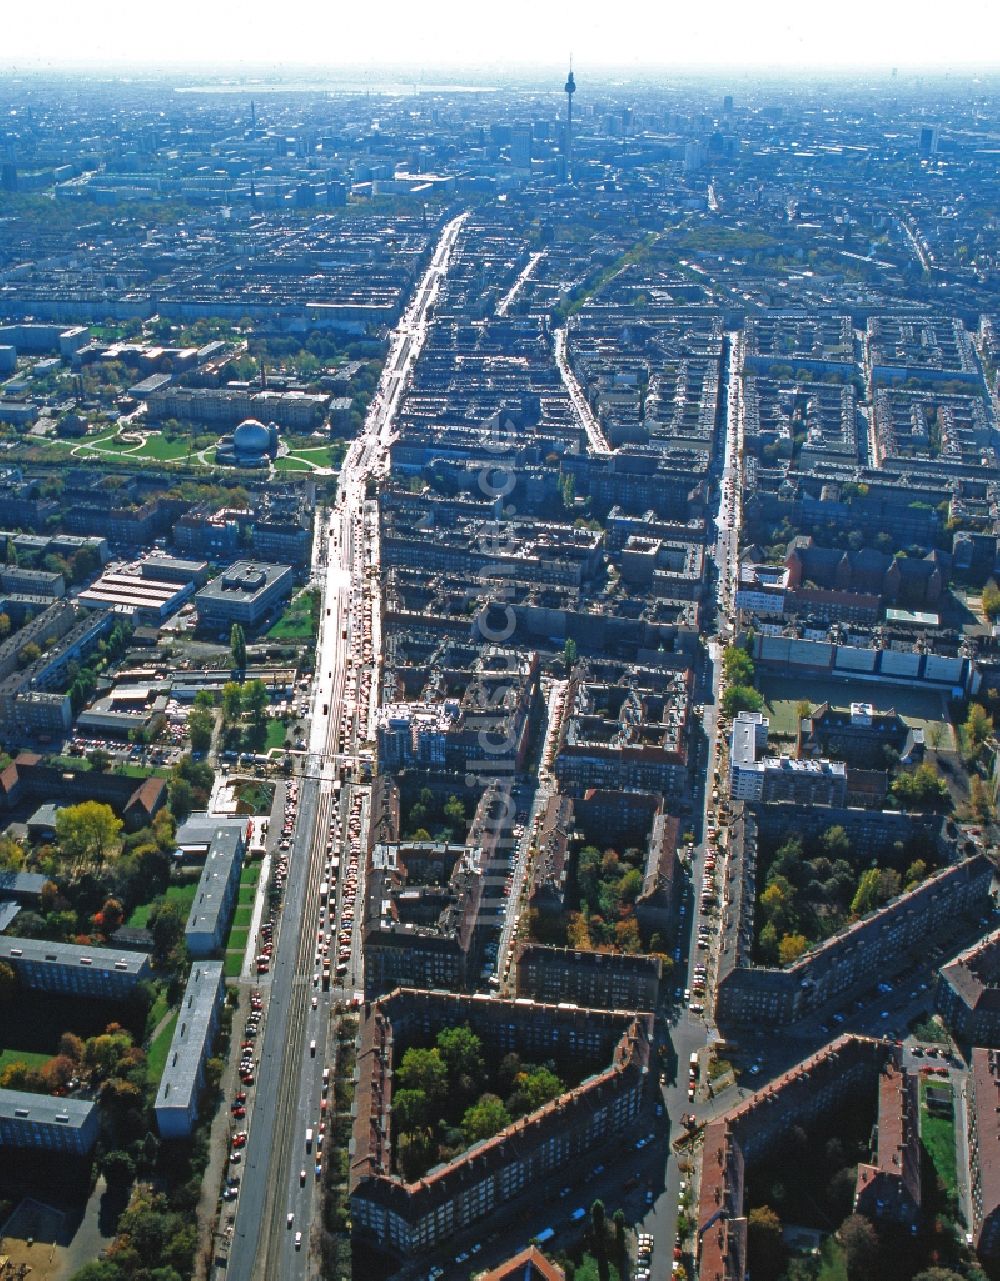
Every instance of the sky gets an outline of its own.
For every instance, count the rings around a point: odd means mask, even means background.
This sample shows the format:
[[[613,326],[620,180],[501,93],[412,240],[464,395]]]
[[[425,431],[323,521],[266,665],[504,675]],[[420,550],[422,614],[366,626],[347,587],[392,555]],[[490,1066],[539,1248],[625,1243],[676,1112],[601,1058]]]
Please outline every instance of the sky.
[[[260,67],[329,66],[504,69],[513,66],[562,66],[571,56],[580,77],[588,67],[765,67],[796,71],[817,67],[940,68],[1000,65],[1000,2],[996,0],[826,0],[714,0],[502,0],[494,6],[479,0],[191,0],[159,5],[126,0],[50,0],[44,5],[6,0],[0,32],[0,67],[6,69],[69,65]]]

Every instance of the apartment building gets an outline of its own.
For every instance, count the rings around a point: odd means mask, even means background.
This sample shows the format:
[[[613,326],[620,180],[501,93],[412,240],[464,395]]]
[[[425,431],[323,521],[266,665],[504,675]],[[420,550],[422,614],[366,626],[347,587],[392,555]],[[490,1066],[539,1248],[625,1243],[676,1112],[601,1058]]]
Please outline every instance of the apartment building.
[[[1000,930],[995,930],[940,968],[935,985],[935,1009],[943,1018],[956,1038],[964,1044],[1000,1048]]]
[[[73,1098],[63,1098],[0,1088],[0,1148],[25,1148],[84,1156],[94,1148],[100,1129],[98,1105],[93,1101]]]
[[[662,977],[662,961],[657,957],[605,952],[591,952],[527,943],[521,946],[516,958],[516,996],[554,1004],[568,1002],[595,1008],[653,1011],[657,1008]]]
[[[873,1085],[887,1063],[895,1062],[893,1043],[857,1036],[842,1036],[807,1058],[708,1125],[704,1133],[701,1181],[697,1212],[697,1260],[699,1281],[744,1281],[746,1270],[746,1219],[744,1213],[744,1180],[746,1168],[767,1155],[792,1128],[811,1124],[848,1098]]]
[[[858,1166],[854,1203],[856,1212],[875,1220],[890,1221],[915,1230],[921,1211],[921,1151],[919,1127],[918,1077],[888,1062],[880,1076],[875,1160]]]
[[[993,1262],[1000,1254],[1000,1053],[994,1049],[978,1047],[972,1050],[971,1069],[968,1075],[967,1100],[969,1180],[973,1213],[971,1228],[974,1248],[982,1259]]]
[[[218,826],[213,832],[203,869],[185,928],[185,940],[192,957],[207,957],[221,949],[229,927],[238,892],[245,848],[245,834],[242,827],[231,824]]]
[[[22,986],[32,990],[74,995],[82,997],[120,999],[127,996],[137,984],[151,977],[151,963],[149,954],[133,952],[123,953],[105,948],[22,938],[5,937],[0,942],[0,959],[10,965]]]
[[[805,952],[796,962],[783,968],[755,965],[753,958],[754,920],[757,868],[758,820],[749,807],[741,806],[732,824],[728,875],[724,890],[716,1015],[721,1024],[780,1026],[796,1021],[885,968],[896,970],[907,952],[925,948],[936,935],[954,932],[957,916],[977,917],[989,908],[993,866],[982,854],[939,870],[913,889]],[[849,811],[833,811],[837,821]]]
[[[536,1194],[539,1181],[579,1162],[581,1174],[589,1170],[600,1148],[629,1131],[643,1105],[648,1083],[653,1026],[650,1016],[421,991],[399,990],[375,1003],[362,1029],[358,1060],[354,1136],[350,1168],[351,1217],[357,1237],[407,1258],[432,1248],[526,1195]],[[580,1085],[409,1184],[392,1170],[392,1069],[410,1044],[426,1044],[440,1028],[468,1023],[491,1058],[515,1051],[529,1057],[543,1053],[553,1059],[593,1062],[595,1070]]]
[[[844,762],[812,758],[796,759],[786,755],[768,756],[763,754],[767,746],[769,723],[761,712],[741,711],[734,720],[730,738],[730,796],[734,800],[763,802],[786,801],[803,805],[842,806],[847,798],[847,770]]]
[[[189,1136],[196,1120],[200,1092],[204,1079],[204,1065],[212,1050],[213,1039],[224,998],[223,962],[201,961],[193,965],[185,989],[154,1107],[159,1134],[164,1138],[180,1138]]]

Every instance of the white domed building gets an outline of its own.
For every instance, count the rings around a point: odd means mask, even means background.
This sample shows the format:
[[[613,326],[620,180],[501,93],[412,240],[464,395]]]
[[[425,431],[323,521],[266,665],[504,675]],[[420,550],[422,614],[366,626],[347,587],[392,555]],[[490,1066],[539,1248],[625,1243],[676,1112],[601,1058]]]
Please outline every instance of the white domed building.
[[[222,438],[216,452],[216,462],[223,465],[254,468],[267,466],[277,455],[279,440],[278,427],[273,423],[266,426],[258,420],[249,418],[239,424],[231,436]]]

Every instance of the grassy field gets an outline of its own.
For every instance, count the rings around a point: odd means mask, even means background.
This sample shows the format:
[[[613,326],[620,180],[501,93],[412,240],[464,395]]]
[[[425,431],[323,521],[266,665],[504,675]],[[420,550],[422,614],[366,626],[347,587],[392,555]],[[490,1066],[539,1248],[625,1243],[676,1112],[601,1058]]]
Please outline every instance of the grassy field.
[[[226,951],[224,958],[224,976],[227,978],[238,978],[241,974],[244,955],[242,951]]]
[[[941,748],[947,750],[957,746],[949,720],[946,696],[937,692],[870,684],[860,685],[833,679],[825,680],[808,676],[794,677],[767,671],[758,671],[756,683],[765,700],[765,710],[773,734],[792,736],[796,734],[797,704],[805,700],[814,707],[824,702],[843,707],[862,698],[881,711],[895,709],[909,725],[924,729],[927,735],[936,723],[945,728]]]
[[[921,1077],[920,1085],[921,1115],[921,1139],[933,1164],[939,1180],[949,1198],[957,1196],[957,1168],[954,1118],[931,1116],[925,1105],[925,1097],[928,1078]],[[938,1084],[945,1084],[944,1077],[931,1078]]]
[[[168,1019],[157,1036],[150,1045],[147,1051],[147,1080],[152,1084],[158,1084],[165,1066],[175,1026],[177,1022],[178,1013],[174,1012]]]
[[[313,605],[315,593],[305,590],[294,598],[281,616],[271,627],[267,633],[270,638],[294,640],[299,639],[308,640],[314,636],[316,630],[313,618]]]
[[[308,464],[300,459],[293,457],[290,455],[276,459],[274,463],[275,470],[282,472],[307,472],[313,470]]]
[[[8,1048],[0,1051],[0,1073],[15,1062],[22,1062],[30,1069],[38,1069],[46,1063],[51,1056],[47,1054]]]
[[[161,1020],[166,1014],[169,1007],[166,989],[161,987],[154,1001],[149,1010],[146,1021],[147,1037],[155,1030]]]
[[[227,942],[226,951],[239,950],[241,954],[245,951],[249,936],[249,926],[238,926],[234,925],[231,929]]]
[[[284,747],[287,730],[284,724],[279,719],[269,719],[267,723],[266,736],[264,750],[269,752],[271,749]]]
[[[168,902],[175,903],[186,918],[197,891],[197,882],[192,881],[183,885],[169,887],[164,896]],[[146,928],[153,903],[141,905],[135,909],[126,922],[129,927],[136,928]]]
[[[171,461],[185,457],[198,446],[188,437],[176,437],[169,440],[161,434],[149,435],[142,446],[134,452],[136,457],[151,458],[160,461]]]
[[[241,905],[236,906],[233,922],[234,926],[249,926],[251,921],[252,913],[252,904]]]

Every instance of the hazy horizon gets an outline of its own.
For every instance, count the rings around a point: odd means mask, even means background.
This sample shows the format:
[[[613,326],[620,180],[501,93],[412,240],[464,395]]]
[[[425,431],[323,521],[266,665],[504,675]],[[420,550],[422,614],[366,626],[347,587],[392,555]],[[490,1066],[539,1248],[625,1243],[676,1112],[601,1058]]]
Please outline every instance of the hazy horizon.
[[[879,5],[847,0],[836,10],[813,11],[772,0],[752,10],[732,1],[682,12],[645,0],[630,0],[611,9],[590,0],[547,6],[511,0],[500,11],[500,21],[490,21],[482,12],[470,23],[470,7],[451,0],[420,6],[389,0],[377,6],[335,11],[298,0],[286,0],[277,22],[273,6],[250,0],[237,12],[175,0],[169,25],[142,17],[126,0],[104,0],[95,21],[94,10],[56,0],[40,29],[36,10],[13,7],[6,11],[0,64],[6,74],[44,70],[214,70],[215,74],[323,70],[326,74],[373,69],[433,73],[518,74],[565,66],[571,55],[575,66],[601,75],[654,73],[660,71],[806,74],[898,69],[920,74],[996,70],[998,63],[983,61],[983,49],[995,50],[1000,32],[1000,9],[984,0],[968,0],[948,9],[948,22],[922,23],[913,9],[895,0]],[[329,58],[317,60],[319,47],[329,48]]]

